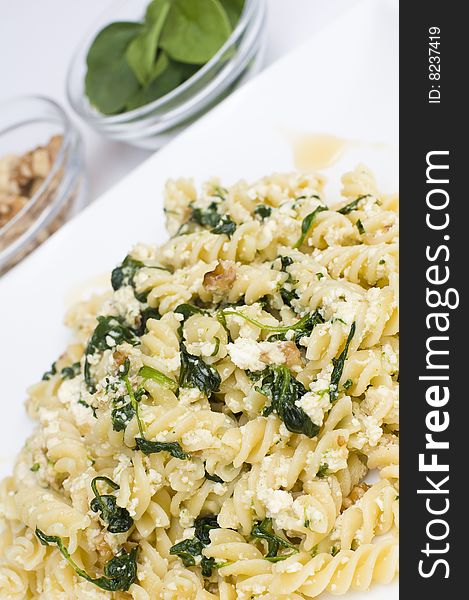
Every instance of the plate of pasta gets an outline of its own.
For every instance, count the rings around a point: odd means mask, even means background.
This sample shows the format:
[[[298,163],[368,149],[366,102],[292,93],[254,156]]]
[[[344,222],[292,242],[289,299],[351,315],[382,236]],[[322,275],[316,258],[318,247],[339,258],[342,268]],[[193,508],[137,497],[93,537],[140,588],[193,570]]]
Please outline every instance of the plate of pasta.
[[[299,600],[341,594],[354,599],[391,599],[397,596],[399,475],[398,330],[398,206],[395,140],[396,110],[394,54],[397,37],[394,8],[388,3],[360,2],[303,47],[248,84],[73,220],[0,282],[1,310],[3,404],[5,417],[1,435],[0,532],[0,599],[65,600]],[[350,145],[324,173],[296,170],[288,131],[301,130],[328,132],[338,137],[368,142]],[[316,75],[328,92],[314,97],[291,93],[320,47],[328,58],[315,63]],[[348,60],[357,60],[353,78],[334,44],[355,43]],[[336,95],[346,84],[351,101],[334,107]],[[71,294],[72,286],[87,280],[93,283]],[[359,23],[364,35],[358,42],[353,34]],[[364,80],[370,83],[356,102]],[[274,98],[266,111],[264,97]]]

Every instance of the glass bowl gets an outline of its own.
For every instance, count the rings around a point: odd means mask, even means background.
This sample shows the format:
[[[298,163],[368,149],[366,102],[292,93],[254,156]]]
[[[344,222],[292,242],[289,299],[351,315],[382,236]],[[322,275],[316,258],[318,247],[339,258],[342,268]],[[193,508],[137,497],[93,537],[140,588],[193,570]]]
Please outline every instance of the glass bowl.
[[[181,130],[211,108],[259,70],[262,62],[265,42],[266,0],[246,0],[240,19],[230,37],[218,52],[188,80],[161,98],[134,110],[111,116],[101,114],[89,102],[85,94],[84,85],[86,70],[86,58],[88,50],[98,31],[111,22],[128,20],[133,21],[142,19],[149,0],[121,0],[104,13],[84,38],[72,59],[67,76],[67,96],[72,107],[91,127],[109,138],[127,142],[133,145],[149,149],[158,149]]]
[[[0,276],[38,246],[63,224],[66,220],[82,207],[84,199],[83,172],[83,150],[80,136],[60,106],[46,97],[34,96],[26,96],[13,98],[0,104],[0,161],[11,156],[24,158],[25,154],[51,143],[48,147],[46,176],[33,180],[27,201],[15,214],[0,227]],[[21,163],[21,167],[16,167],[18,173],[26,173],[35,160],[40,158],[39,154]],[[5,186],[5,171],[0,173]],[[18,192],[18,200],[22,195],[24,203],[24,192]],[[3,169],[7,168],[3,160]]]

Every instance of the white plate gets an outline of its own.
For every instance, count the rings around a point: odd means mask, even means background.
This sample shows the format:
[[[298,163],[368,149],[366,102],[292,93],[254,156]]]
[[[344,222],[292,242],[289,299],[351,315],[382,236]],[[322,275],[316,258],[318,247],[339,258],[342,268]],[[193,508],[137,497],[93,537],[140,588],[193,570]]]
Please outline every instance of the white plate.
[[[166,237],[163,224],[162,191],[167,177],[192,176],[198,181],[216,174],[228,184],[239,178],[251,179],[274,171],[294,169],[291,133],[326,133],[365,143],[351,145],[340,160],[325,173],[333,179],[362,161],[377,173],[379,182],[387,192],[397,189],[398,83],[398,23],[397,0],[365,0],[356,4],[303,46],[274,65],[233,95],[146,162],[59,231],[28,258],[0,280],[0,380],[2,416],[0,443],[0,476],[7,474],[31,427],[23,408],[26,388],[38,379],[65,347],[69,335],[61,323],[72,290],[80,284],[111,270],[137,241],[160,242]],[[391,600],[397,597],[397,585],[374,589],[367,599]],[[363,598],[363,594],[348,594],[353,599]]]

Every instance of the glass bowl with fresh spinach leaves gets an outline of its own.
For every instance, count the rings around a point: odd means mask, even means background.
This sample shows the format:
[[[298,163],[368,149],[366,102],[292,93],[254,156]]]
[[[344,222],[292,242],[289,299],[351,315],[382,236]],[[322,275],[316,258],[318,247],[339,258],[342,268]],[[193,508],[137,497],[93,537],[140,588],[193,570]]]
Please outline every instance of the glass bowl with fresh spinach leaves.
[[[67,80],[67,94],[72,107],[90,126],[107,137],[150,149],[159,148],[181,130],[216,104],[259,70],[262,60],[265,37],[266,0],[122,0],[113,4],[111,10],[104,13],[80,45],[70,65]]]

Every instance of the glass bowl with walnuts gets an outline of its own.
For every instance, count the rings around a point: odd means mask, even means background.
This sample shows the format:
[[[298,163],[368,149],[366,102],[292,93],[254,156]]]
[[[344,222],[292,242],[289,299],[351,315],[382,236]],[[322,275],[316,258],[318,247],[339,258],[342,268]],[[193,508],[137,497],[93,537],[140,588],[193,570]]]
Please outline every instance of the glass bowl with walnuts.
[[[0,276],[11,268],[43,242],[84,204],[83,154],[80,136],[60,106],[50,99],[43,97],[28,96],[15,98],[0,104]]]

